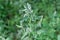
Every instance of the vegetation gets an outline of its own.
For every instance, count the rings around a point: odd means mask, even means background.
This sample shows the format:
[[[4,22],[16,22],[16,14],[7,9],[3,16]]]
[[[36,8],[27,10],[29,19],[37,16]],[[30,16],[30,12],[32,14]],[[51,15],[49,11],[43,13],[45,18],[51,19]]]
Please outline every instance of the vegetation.
[[[0,0],[0,40],[60,40],[60,0]]]

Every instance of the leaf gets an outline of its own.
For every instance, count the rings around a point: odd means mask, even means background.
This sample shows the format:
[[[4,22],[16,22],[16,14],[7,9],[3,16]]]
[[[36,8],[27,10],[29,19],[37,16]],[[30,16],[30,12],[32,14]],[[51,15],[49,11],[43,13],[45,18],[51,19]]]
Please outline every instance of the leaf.
[[[60,40],[60,35],[58,35],[57,38],[57,40]]]

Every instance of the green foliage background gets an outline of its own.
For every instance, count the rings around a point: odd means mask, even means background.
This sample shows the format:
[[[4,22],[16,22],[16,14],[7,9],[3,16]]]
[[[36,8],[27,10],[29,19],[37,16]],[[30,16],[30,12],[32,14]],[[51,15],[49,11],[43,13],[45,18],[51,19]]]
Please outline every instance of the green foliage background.
[[[60,40],[60,0],[0,0],[0,40]]]

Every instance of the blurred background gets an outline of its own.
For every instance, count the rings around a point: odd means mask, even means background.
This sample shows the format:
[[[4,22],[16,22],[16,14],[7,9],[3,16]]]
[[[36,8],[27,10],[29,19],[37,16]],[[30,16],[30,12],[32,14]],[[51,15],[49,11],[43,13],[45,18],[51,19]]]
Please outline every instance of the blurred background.
[[[60,40],[60,0],[0,0],[0,40]]]

